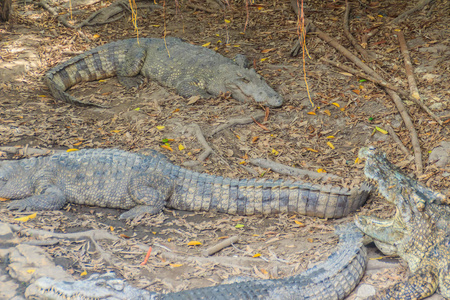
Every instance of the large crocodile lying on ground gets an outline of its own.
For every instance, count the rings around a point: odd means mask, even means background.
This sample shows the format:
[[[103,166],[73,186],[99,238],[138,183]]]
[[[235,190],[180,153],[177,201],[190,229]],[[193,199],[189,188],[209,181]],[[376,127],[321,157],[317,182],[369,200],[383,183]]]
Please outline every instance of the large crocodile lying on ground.
[[[171,299],[175,300],[198,299],[229,299],[294,299],[299,300],[304,299],[315,300],[324,299],[331,300],[344,299],[358,284],[365,270],[367,257],[366,251],[362,244],[362,235],[353,224],[346,224],[337,228],[336,232],[339,236],[339,243],[337,251],[330,255],[327,260],[300,274],[281,279],[246,281],[166,294],[158,294],[134,288],[122,280],[109,273],[100,276],[94,275],[87,280],[71,282],[59,281],[49,278],[41,278],[27,288],[26,296],[41,299],[97,299],[101,300],[110,299]]]
[[[195,172],[174,165],[162,154],[152,150],[145,155],[118,150],[92,149],[52,155],[48,157],[33,158],[17,161],[8,161],[0,162],[0,198],[13,199],[22,199],[11,202],[8,207],[12,209],[25,210],[56,210],[62,208],[67,202],[113,208],[129,209],[120,218],[132,218],[145,213],[155,214],[160,212],[164,206],[181,210],[196,211],[213,211],[245,215],[262,214],[295,213],[324,218],[340,218],[359,208],[365,201],[371,189],[368,184],[364,184],[358,189],[349,190],[344,188],[280,180],[275,181],[262,179],[232,179]]]
[[[136,39],[121,40],[100,46],[84,53],[56,66],[46,73],[44,80],[55,98],[64,100],[70,103],[85,105],[93,105],[80,101],[65,91],[76,84],[85,81],[99,80],[117,75],[119,82],[127,87],[137,86],[142,79],[137,75],[142,75],[163,85],[175,89],[181,96],[188,97],[198,95],[205,98],[209,98],[227,92],[231,92],[232,97],[239,101],[248,102],[252,101],[273,107],[282,106],[283,98],[276,92],[252,69],[246,68],[245,60],[240,55],[234,61],[204,47],[193,45],[176,38],[157,39],[147,38],[140,38],[138,43]]]
[[[397,168],[387,161],[386,156],[372,148],[365,148],[360,150],[360,157],[367,159],[365,170],[365,174],[370,178],[378,180],[380,193],[390,202],[396,206],[396,215],[390,219],[382,219],[372,216],[359,216],[356,221],[356,225],[366,234],[378,242],[382,250],[388,248],[407,262],[411,272],[406,282],[400,282],[376,295],[374,299],[422,299],[431,295],[440,287],[441,294],[446,298],[450,298],[450,275],[449,271],[450,263],[450,208],[445,204],[445,195],[435,192],[404,174]]]

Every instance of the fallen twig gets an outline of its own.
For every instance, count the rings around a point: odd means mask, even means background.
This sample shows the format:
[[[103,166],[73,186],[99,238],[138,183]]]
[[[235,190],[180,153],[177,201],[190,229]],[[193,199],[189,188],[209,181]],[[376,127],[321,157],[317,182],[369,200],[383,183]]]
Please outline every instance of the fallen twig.
[[[211,255],[231,245],[232,244],[237,242],[239,238],[238,236],[234,236],[229,238],[228,238],[213,246],[207,249],[202,252],[202,255],[206,257]]]
[[[407,148],[406,148],[397,135],[392,127],[388,124],[386,124],[385,127],[388,131],[393,140],[396,142],[404,154],[408,157],[411,155]]]
[[[404,35],[402,31],[394,31],[394,35],[395,33],[397,35],[401,51],[402,54],[404,58],[405,68],[406,73],[408,82],[409,84],[411,95],[418,100],[420,100],[420,97],[416,82],[414,77],[412,65],[408,49],[406,43]]]
[[[237,125],[243,125],[248,124],[254,122],[254,119],[259,119],[263,117],[265,117],[265,112],[258,112],[253,115],[249,117],[245,117],[235,118],[229,120],[225,123],[218,126],[211,132],[210,136],[212,136],[221,131],[230,127]]]
[[[312,171],[300,169],[284,165],[267,159],[257,158],[250,158],[249,161],[252,164],[264,168],[269,168],[274,171],[281,174],[293,176],[308,176],[313,179],[320,179],[324,180],[331,179],[340,179],[342,178],[336,175],[323,173],[319,173]]]
[[[417,104],[435,120],[441,125],[443,125],[442,120],[435,114],[421,101],[411,96],[412,95],[400,87],[394,85],[381,79],[374,78],[374,77],[366,74],[366,73],[356,70],[341,63],[333,61],[328,60],[322,57],[319,60],[326,62],[354,75],[366,79],[384,87],[395,91]]]
[[[369,54],[357,41],[352,35],[350,32],[349,26],[349,22],[350,6],[347,0],[346,1],[346,8],[344,16],[343,26],[344,30],[344,33],[353,46],[362,56],[366,61],[371,61],[374,59]]]
[[[105,239],[115,241],[119,240],[118,237],[111,234],[104,230],[91,230],[83,232],[71,233],[56,233],[48,231],[37,229],[24,228],[24,227],[18,225],[5,223],[0,224],[5,224],[10,227],[11,230],[15,232],[20,232],[29,235],[33,236],[50,237],[59,239],[80,240],[88,238],[92,242],[102,258],[104,260],[111,265],[114,265],[111,258],[111,255],[103,250],[102,247],[95,241],[98,240]]]
[[[398,110],[404,122],[406,127],[410,132],[412,147],[413,145],[416,167],[416,171],[418,174],[422,174],[423,170],[422,158],[419,139],[416,131],[409,115],[404,104],[401,99],[395,91],[386,88],[386,92],[390,95]],[[368,66],[352,53],[344,47],[336,40],[320,30],[312,23],[311,28],[317,35],[320,38],[336,49],[365,72],[370,75],[379,80],[383,80],[383,78],[377,73]]]
[[[188,126],[192,129],[192,130],[200,144],[203,146],[204,150],[199,156],[198,159],[200,161],[204,161],[213,151],[213,150],[209,145],[206,140],[201,129],[198,124],[194,123],[193,123]]]

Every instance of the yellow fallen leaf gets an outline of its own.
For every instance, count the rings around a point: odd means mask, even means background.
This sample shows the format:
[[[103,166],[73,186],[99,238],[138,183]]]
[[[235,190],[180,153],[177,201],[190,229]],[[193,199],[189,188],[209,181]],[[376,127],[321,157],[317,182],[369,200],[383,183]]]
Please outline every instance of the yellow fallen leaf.
[[[175,267],[174,268],[183,266],[183,264],[170,264],[171,267]]]
[[[164,126],[157,126],[155,127],[159,130],[162,130],[166,127]]]
[[[334,102],[331,104],[339,108],[340,106],[338,103]]]
[[[305,224],[297,220],[294,220],[295,223],[300,226],[303,227],[305,226]]]
[[[240,45],[239,44],[235,44],[235,45],[232,46],[234,47],[240,47]]]
[[[35,269],[29,269],[28,268],[27,273],[31,274],[35,273]]]
[[[84,271],[79,275],[81,276],[85,276],[88,274],[86,273],[88,272]]]
[[[272,48],[268,49],[265,49],[260,52],[262,53],[268,53],[272,51],[276,50],[276,48]]]
[[[330,139],[336,138],[333,136],[328,136],[325,138]]]
[[[26,222],[30,220],[31,219],[35,218],[37,215],[37,213],[33,213],[33,214],[27,216],[21,217],[14,219],[16,221],[22,222]]]
[[[221,43],[223,42],[220,40],[219,39],[216,43],[220,44]]]
[[[78,151],[78,149],[74,148],[69,148],[71,149],[67,149],[66,152],[71,152]]]
[[[3,201],[7,201],[11,199],[3,198],[0,197],[0,202]]]
[[[309,112],[307,114],[311,115],[315,115],[317,114],[313,111]]]
[[[266,58],[262,58],[260,61],[262,62],[268,59]]]
[[[355,164],[359,164],[361,161],[358,156],[355,160]]]
[[[222,236],[217,239],[226,239],[230,237],[228,236]]]
[[[308,238],[307,241],[311,243],[313,243],[313,239],[312,238]]]
[[[236,223],[235,228],[242,228],[246,225],[241,224],[237,224]]]
[[[268,274],[268,271],[264,269],[260,269],[261,273],[262,273],[266,275]]]
[[[236,134],[236,137],[239,139],[241,139],[240,136]]]
[[[179,151],[181,151],[185,149],[185,147],[181,144],[179,144],[178,147]]]
[[[360,90],[354,89],[355,90],[351,90],[356,94],[359,95],[360,94]]]
[[[211,43],[212,42],[208,42],[204,44],[203,43],[202,47],[206,47],[210,45]]]
[[[320,168],[320,169],[317,170],[318,173],[327,173],[326,170]]]
[[[275,155],[276,156],[280,153],[276,150],[272,148],[272,149],[271,153]]]
[[[389,133],[385,130],[377,126],[376,127],[375,126],[376,130],[384,134],[388,134]]]
[[[259,257],[262,255],[260,253],[257,253],[251,257],[255,258]]]
[[[172,238],[168,238],[167,241],[170,242],[171,242]]]
[[[325,110],[322,111],[329,116],[331,116],[331,112],[330,111],[325,109]]]
[[[38,97],[44,98],[48,98],[47,97],[46,95],[38,95]]]
[[[111,130],[112,133],[119,133],[121,131],[119,130]]]
[[[198,241],[190,241],[189,243],[188,241],[188,246],[195,246],[202,245],[202,243]]]
[[[141,109],[138,107],[133,110],[138,111]]]
[[[107,81],[105,80],[98,80],[99,83],[103,83]]]
[[[221,35],[217,33],[216,32],[216,36],[219,37]]]
[[[161,145],[161,147],[172,152],[173,152],[173,149],[169,146],[165,145]]]
[[[244,160],[238,163],[241,165],[247,164],[246,163],[246,161]]]
[[[335,146],[329,141],[328,140],[327,144],[330,148],[334,150],[335,148]]]
[[[72,145],[77,146],[78,146],[82,144],[84,142],[79,142]]]
[[[230,23],[232,21],[225,19],[223,20],[227,23]]]
[[[112,233],[115,229],[113,226],[110,226],[110,230]]]
[[[319,151],[311,148],[310,148],[306,148],[306,150],[317,153]]]
[[[92,38],[94,39],[98,39],[100,36],[101,35],[95,34],[94,34]]]
[[[255,136],[253,137],[251,142],[254,143],[259,139],[259,136]]]
[[[157,28],[161,26],[160,24],[154,24],[156,25],[151,25],[152,27],[156,27]]]

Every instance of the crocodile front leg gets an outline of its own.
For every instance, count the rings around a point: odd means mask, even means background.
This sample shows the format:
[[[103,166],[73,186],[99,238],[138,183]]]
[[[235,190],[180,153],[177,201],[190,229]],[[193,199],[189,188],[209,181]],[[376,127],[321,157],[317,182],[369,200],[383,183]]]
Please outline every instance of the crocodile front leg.
[[[138,87],[142,82],[142,76],[138,76],[140,73],[145,61],[147,54],[146,48],[135,43],[127,53],[124,61],[118,68],[117,72],[117,76],[119,83],[127,88]]]
[[[145,173],[131,178],[128,191],[132,199],[137,205],[128,211],[120,215],[119,219],[129,219],[144,214],[144,213],[155,214],[160,212],[164,206],[167,199],[172,195],[174,188],[174,184],[173,180],[159,172],[155,172],[153,173]]]
[[[64,206],[66,202],[66,198],[63,193],[58,187],[53,185],[54,186],[49,186],[40,194],[35,195],[19,200],[15,200],[8,204],[7,208],[11,210],[17,210],[22,211],[29,210],[33,211],[34,210],[40,211],[41,210],[59,210]]]

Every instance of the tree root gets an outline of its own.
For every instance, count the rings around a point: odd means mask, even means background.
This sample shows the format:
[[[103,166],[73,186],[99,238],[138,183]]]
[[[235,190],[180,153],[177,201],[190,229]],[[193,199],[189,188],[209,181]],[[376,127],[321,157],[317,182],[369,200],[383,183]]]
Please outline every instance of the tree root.
[[[343,26],[344,30],[344,33],[353,46],[361,55],[364,59],[365,61],[369,62],[375,59],[374,58],[374,57],[370,55],[369,54],[357,41],[352,35],[350,32],[349,26],[349,22],[350,6],[347,0],[346,1],[346,8],[344,16]]]
[[[411,96],[408,92],[401,88],[397,86],[385,81],[382,79],[378,79],[363,72],[356,70],[341,63],[333,61],[328,60],[322,57],[319,60],[323,61],[339,68],[354,75],[368,80],[385,88],[390,89],[398,93],[407,98],[415,103],[419,106],[442,126],[443,124],[442,120],[435,114],[421,101]]]
[[[243,125],[247,124],[252,123],[256,120],[261,119],[259,118],[265,117],[266,113],[264,112],[259,112],[249,117],[234,118],[230,119],[225,123],[218,126],[213,130],[209,136],[212,136],[221,131],[230,127],[232,127],[236,125]]]
[[[120,0],[111,4],[107,7],[101,9],[93,13],[86,19],[80,23],[75,25],[70,24],[68,19],[70,14],[59,15],[47,2],[46,0],[41,0],[39,5],[48,11],[53,15],[51,16],[57,17],[60,22],[67,27],[74,29],[79,29],[84,26],[92,26],[101,25],[113,22],[118,20],[123,17],[126,11],[130,11],[128,1],[124,0]],[[162,9],[162,6],[159,5],[140,2],[136,3],[138,9],[149,8],[153,10],[155,9]]]
[[[21,226],[13,224],[2,223],[10,227],[12,231],[21,233],[33,236],[50,237],[58,239],[78,240],[82,240],[86,239],[90,240],[101,257],[104,261],[113,266],[112,256],[103,249],[96,241],[99,240],[104,239],[112,241],[116,241],[120,239],[104,230],[91,230],[83,232],[71,233],[56,233],[38,229],[33,229],[25,228]]]

